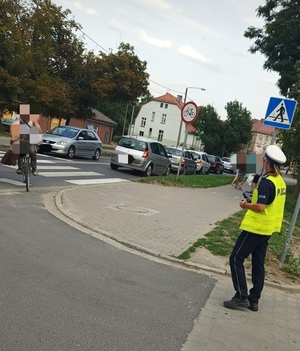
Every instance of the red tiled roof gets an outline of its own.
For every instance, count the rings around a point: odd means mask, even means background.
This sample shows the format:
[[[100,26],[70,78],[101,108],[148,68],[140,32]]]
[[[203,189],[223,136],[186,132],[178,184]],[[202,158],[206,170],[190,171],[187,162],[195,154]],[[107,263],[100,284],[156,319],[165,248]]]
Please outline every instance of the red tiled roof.
[[[263,119],[260,120],[256,119],[252,119],[252,127],[251,131],[252,133],[254,132],[263,134],[272,135],[274,131],[274,127],[267,126],[263,124]]]
[[[184,106],[183,102],[179,102],[176,97],[169,93],[166,93],[166,94],[159,97],[154,98],[153,100],[156,101],[168,103],[172,104],[176,104],[179,108],[180,109]]]

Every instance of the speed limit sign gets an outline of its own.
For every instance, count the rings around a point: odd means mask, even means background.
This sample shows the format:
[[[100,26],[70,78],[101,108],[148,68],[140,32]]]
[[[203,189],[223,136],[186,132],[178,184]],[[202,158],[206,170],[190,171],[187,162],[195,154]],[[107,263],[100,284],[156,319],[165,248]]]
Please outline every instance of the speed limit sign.
[[[184,123],[189,124],[193,123],[196,119],[198,115],[198,110],[197,105],[193,102],[187,102],[183,107],[181,111],[181,118]]]

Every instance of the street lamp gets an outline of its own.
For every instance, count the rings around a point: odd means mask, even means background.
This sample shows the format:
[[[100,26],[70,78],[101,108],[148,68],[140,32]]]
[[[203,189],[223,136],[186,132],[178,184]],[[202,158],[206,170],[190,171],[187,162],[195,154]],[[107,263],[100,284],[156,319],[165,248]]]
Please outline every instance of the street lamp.
[[[185,105],[187,98],[188,89],[199,89],[203,91],[206,91],[206,89],[201,87],[187,87],[185,91],[184,102]],[[181,118],[179,129],[178,137],[176,145],[176,147],[178,147],[180,143],[180,140],[182,128],[182,124],[183,122]]]

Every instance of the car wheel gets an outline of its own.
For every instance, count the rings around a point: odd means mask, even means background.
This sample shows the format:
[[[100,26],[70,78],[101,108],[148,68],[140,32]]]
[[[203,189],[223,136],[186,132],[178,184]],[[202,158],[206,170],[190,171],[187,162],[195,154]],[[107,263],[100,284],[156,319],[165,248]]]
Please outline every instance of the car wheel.
[[[169,176],[171,172],[171,166],[168,166],[164,174],[165,176]]]
[[[92,158],[94,160],[98,160],[100,158],[101,154],[101,150],[100,149],[96,149],[94,154]]]
[[[223,174],[223,170],[221,168],[220,173],[221,174]]]
[[[110,163],[110,166],[112,170],[118,170],[119,167],[117,165]]]
[[[75,147],[74,146],[70,146],[70,147],[67,154],[68,158],[72,159],[73,157],[74,159],[75,153]]]
[[[143,173],[143,174],[145,177],[150,176],[151,176],[152,172],[152,165],[150,164]]]

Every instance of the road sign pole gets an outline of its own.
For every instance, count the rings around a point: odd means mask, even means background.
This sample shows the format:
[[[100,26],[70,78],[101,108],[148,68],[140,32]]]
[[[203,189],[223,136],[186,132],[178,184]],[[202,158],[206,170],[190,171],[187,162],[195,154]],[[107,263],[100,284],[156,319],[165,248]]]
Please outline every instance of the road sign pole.
[[[295,225],[298,215],[300,207],[300,194],[299,194],[295,208],[290,226],[286,239],[285,245],[280,257],[279,263],[279,267],[281,267],[283,264],[285,260],[285,259],[292,236]]]
[[[180,173],[181,167],[181,161],[183,157],[183,155],[186,145],[188,133],[188,124],[185,124],[185,135],[183,144],[181,154],[180,160],[179,162],[179,166],[177,172],[176,181],[178,178]]]
[[[275,127],[274,129],[271,141],[271,145],[275,144],[277,132],[277,130]]]

